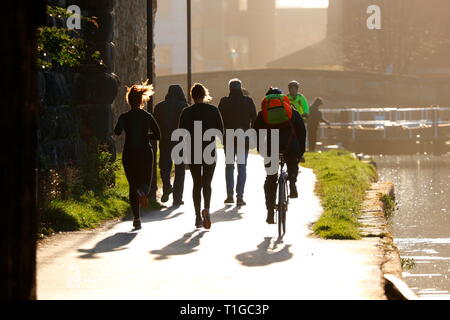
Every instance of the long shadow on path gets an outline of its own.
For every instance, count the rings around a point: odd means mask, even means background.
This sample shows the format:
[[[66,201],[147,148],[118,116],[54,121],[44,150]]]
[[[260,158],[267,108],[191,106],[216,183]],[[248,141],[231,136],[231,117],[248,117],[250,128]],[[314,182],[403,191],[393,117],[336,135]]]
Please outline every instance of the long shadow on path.
[[[228,222],[240,220],[242,219],[243,212],[239,212],[241,208],[241,207],[236,206],[234,207],[228,206],[225,207],[212,213],[211,214],[211,221],[214,225],[214,223],[224,222]]]
[[[200,245],[200,240],[207,231],[203,231],[199,232],[198,230],[194,230],[194,231],[184,234],[183,237],[169,244],[165,247],[160,250],[154,250],[149,253],[155,255],[159,255],[154,259],[159,260],[163,260],[167,259],[171,256],[184,255],[192,253],[198,250],[194,249]]]
[[[95,254],[102,253],[120,251],[126,249],[125,246],[127,245],[136,237],[137,233],[131,233],[119,232],[102,240],[96,244],[94,248],[90,249],[78,249],[78,251],[85,254],[80,256],[80,258],[90,258],[88,259],[97,258]]]
[[[247,252],[236,255],[236,259],[241,262],[242,265],[249,267],[266,266],[275,263],[286,261],[292,258],[293,254],[289,251],[291,246],[285,244],[280,240],[275,241],[273,246],[271,248],[271,237],[265,237],[263,242],[262,242],[257,246],[257,250]]]
[[[183,214],[185,214],[183,210],[172,215],[172,213],[178,209],[180,208],[178,207],[170,207],[163,210],[158,210],[146,211],[142,212],[141,216],[141,220],[143,223],[161,221],[174,219]]]

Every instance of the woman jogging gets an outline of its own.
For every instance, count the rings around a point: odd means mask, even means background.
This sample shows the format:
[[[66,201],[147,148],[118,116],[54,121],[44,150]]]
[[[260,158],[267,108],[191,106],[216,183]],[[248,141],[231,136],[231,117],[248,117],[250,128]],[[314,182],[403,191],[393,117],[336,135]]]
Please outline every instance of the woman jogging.
[[[193,181],[193,198],[196,216],[195,225],[198,228],[203,227],[207,229],[211,228],[210,212],[209,214],[211,195],[211,182],[214,174],[216,163],[208,164],[202,156],[200,163],[194,163],[194,147],[195,143],[201,143],[202,147],[202,155],[207,146],[213,143],[213,148],[211,154],[214,159],[216,155],[215,144],[215,135],[208,141],[194,141],[194,122],[201,122],[202,129],[201,136],[197,139],[202,139],[205,132],[209,129],[218,129],[223,135],[223,122],[218,108],[207,103],[211,100],[208,90],[201,84],[196,83],[191,90],[191,96],[194,101],[193,105],[184,109],[180,117],[179,127],[188,131],[191,137],[191,159],[188,159],[190,166],[189,165]],[[201,195],[203,191],[204,208],[201,212]]]
[[[152,85],[148,85],[148,81],[141,85],[134,85],[127,89],[126,100],[130,107],[130,110],[120,115],[114,131],[116,135],[120,135],[124,130],[126,135],[122,158],[122,162],[129,185],[129,199],[134,218],[133,223],[135,230],[141,229],[140,212],[140,206],[144,207],[148,207],[148,201],[147,197],[152,179],[153,165],[153,151],[149,140],[160,140],[160,131],[157,123],[152,115],[143,109],[144,105],[150,98],[154,94]]]

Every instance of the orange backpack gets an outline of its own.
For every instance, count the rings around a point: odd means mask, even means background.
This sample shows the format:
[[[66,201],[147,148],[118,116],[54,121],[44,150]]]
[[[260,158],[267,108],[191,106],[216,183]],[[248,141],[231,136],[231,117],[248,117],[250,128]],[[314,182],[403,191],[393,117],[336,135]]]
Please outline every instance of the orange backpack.
[[[282,94],[272,94],[266,96],[262,102],[262,111],[263,119],[266,124],[271,127],[277,127],[282,126],[288,123],[292,118],[293,110],[292,112],[291,104],[289,99],[286,95]]]

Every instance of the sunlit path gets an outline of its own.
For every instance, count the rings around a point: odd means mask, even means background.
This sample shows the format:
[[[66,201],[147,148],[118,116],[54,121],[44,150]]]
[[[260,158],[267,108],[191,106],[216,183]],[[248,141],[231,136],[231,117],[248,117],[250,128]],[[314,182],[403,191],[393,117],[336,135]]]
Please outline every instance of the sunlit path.
[[[169,208],[159,212],[145,212],[143,219],[143,229],[138,232],[131,232],[131,221],[121,222],[108,229],[81,232],[59,235],[43,243],[38,250],[38,299],[319,299],[383,299],[379,261],[381,254],[370,239],[358,241],[328,241],[311,238],[309,226],[321,213],[320,201],[313,193],[315,178],[311,170],[302,168],[299,177],[300,198],[292,201],[288,213],[287,234],[282,241],[277,240],[277,227],[265,224],[265,210],[263,189],[264,171],[261,157],[254,155],[249,156],[246,196],[247,205],[241,208],[224,206],[225,192],[225,176],[222,151],[213,181],[212,211],[212,230],[195,229],[191,189],[192,181],[188,171],[184,199],[186,204],[178,208]]]

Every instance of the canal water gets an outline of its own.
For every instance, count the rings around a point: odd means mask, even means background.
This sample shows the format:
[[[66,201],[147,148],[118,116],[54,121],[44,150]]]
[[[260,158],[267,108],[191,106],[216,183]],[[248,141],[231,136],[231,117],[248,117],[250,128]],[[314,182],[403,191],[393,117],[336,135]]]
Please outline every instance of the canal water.
[[[378,156],[374,158],[378,167],[380,181],[390,181],[394,183],[398,210],[390,222],[392,232],[401,257],[413,259],[415,266],[409,270],[404,270],[403,276],[405,281],[414,292],[421,297],[432,299],[450,299],[450,156],[414,155],[416,156]]]

